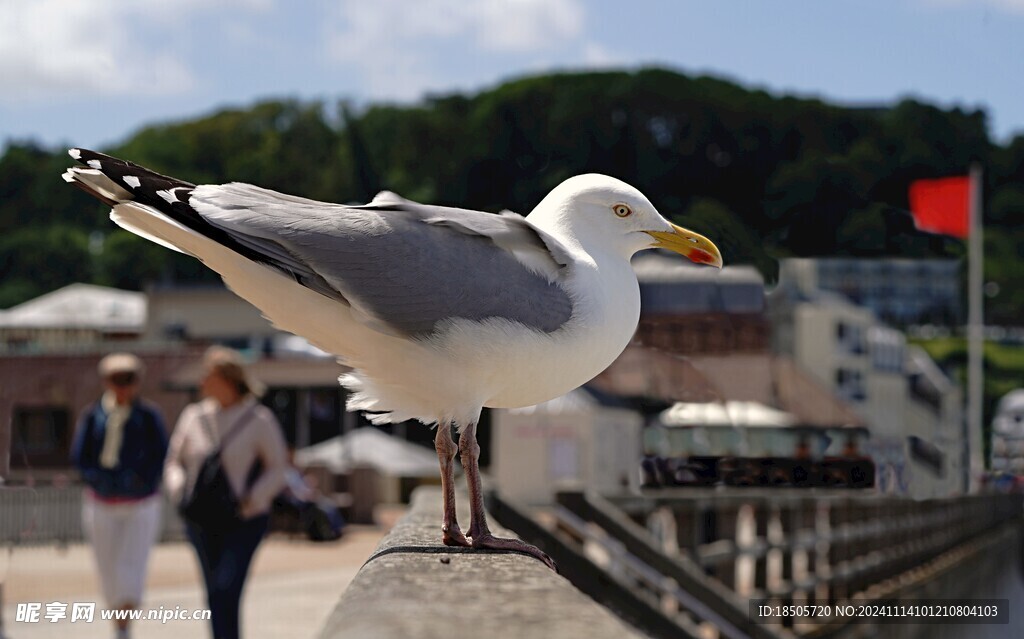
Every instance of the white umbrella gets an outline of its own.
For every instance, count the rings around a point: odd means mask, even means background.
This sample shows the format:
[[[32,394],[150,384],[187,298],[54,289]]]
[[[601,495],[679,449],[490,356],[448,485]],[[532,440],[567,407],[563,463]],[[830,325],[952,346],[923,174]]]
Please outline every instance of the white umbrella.
[[[403,477],[436,477],[438,463],[436,454],[428,449],[387,434],[373,427],[364,427],[296,451],[295,460],[299,466],[324,465],[333,473],[345,473],[357,466],[369,466],[384,475]]]
[[[765,428],[787,428],[796,424],[796,417],[790,413],[778,410],[758,402],[748,401],[728,401],[724,403],[701,403],[679,402],[662,412],[658,417],[663,425],[673,427],[700,426],[719,426]]]

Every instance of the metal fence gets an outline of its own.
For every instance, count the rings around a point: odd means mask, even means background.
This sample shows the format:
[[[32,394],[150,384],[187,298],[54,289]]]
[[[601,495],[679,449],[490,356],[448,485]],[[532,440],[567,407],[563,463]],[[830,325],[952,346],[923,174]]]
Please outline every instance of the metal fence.
[[[0,543],[19,545],[71,544],[84,541],[82,518],[83,489],[79,486],[58,487],[44,486],[40,487],[12,487],[0,489]],[[175,510],[167,500],[163,500],[162,526],[160,541],[184,540],[184,526]]]
[[[686,628],[713,626],[719,637],[841,636],[847,620],[781,617],[766,624],[750,616],[747,602],[757,599],[784,605],[796,603],[832,604],[902,598],[954,565],[995,547],[1024,529],[1024,496],[1017,494],[973,495],[921,501],[875,496],[855,496],[843,491],[819,491],[804,494],[756,489],[711,493],[697,489],[680,489],[609,499],[591,493],[561,492],[551,513],[556,540],[575,548],[603,568],[605,578],[619,582],[647,599],[650,606],[670,611],[682,637]]]

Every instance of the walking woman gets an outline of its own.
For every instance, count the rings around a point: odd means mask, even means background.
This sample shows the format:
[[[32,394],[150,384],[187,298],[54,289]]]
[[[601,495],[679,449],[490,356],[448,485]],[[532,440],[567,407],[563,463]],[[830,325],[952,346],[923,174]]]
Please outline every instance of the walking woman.
[[[124,610],[138,608],[141,601],[150,550],[159,533],[162,500],[159,495],[160,475],[168,445],[164,422],[157,408],[137,397],[143,366],[138,357],[128,353],[115,353],[102,358],[97,369],[106,389],[100,399],[83,412],[76,429],[71,453],[72,459],[88,488],[83,499],[83,529],[93,549],[104,598],[110,608]],[[117,619],[115,624],[117,638],[128,637],[128,619]]]
[[[287,452],[281,429],[272,412],[256,400],[258,392],[246,371],[240,356],[233,350],[216,346],[209,349],[203,358],[202,401],[188,406],[183,410],[173,433],[164,473],[164,482],[173,503],[180,503],[193,489],[208,457],[219,452],[220,465],[237,505],[234,515],[226,524],[220,516],[217,522],[186,521],[187,534],[197,553],[205,581],[214,639],[236,639],[240,633],[239,613],[242,591],[252,558],[267,529],[271,502],[286,484]]]

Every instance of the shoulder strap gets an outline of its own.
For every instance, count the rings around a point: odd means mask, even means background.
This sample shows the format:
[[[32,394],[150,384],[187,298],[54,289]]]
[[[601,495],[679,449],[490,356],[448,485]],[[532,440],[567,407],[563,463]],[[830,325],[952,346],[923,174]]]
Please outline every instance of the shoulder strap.
[[[253,412],[257,404],[254,402],[240,415],[235,420],[231,426],[220,440],[214,452],[220,454],[231,440],[248,422],[248,418]],[[212,432],[215,432],[214,425],[210,424],[209,420],[210,416],[209,413],[203,412],[201,418]]]

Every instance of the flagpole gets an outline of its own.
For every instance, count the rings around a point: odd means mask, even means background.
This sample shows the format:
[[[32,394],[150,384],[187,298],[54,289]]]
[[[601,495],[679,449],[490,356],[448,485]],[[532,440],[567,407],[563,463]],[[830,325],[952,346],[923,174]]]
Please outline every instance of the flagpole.
[[[984,346],[983,289],[982,170],[980,163],[973,163],[970,168],[969,222],[968,249],[968,319],[967,326],[968,348],[968,368],[967,437],[969,473],[968,490],[973,493],[978,490],[984,467],[982,436],[983,406],[983,350]]]

